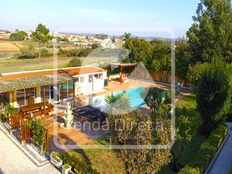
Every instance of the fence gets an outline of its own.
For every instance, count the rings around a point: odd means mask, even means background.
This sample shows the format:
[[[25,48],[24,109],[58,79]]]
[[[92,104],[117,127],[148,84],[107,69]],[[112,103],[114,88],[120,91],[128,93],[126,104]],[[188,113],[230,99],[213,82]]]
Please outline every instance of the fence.
[[[135,69],[130,75],[130,77],[142,79],[147,80],[151,80],[159,82],[168,83],[170,84],[171,82],[171,73],[167,71],[160,71],[156,72],[152,71],[148,71],[142,68],[135,68]],[[179,76],[175,75],[175,83],[179,82],[184,84],[184,85],[189,87],[190,85],[190,83],[185,80],[180,78]]]

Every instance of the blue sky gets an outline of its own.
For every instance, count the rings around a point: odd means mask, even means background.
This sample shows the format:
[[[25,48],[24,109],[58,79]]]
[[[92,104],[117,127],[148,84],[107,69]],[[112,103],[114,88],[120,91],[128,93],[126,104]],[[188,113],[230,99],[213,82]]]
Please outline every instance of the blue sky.
[[[186,32],[192,23],[192,16],[195,15],[195,11],[199,0],[0,0],[0,29],[6,29],[13,30],[17,29],[28,30],[34,29],[38,23],[42,23],[49,27],[51,31],[85,33],[105,33],[113,35],[120,35],[126,32],[130,32],[134,35],[145,36],[153,36],[170,37],[168,36],[180,37],[184,36]]]

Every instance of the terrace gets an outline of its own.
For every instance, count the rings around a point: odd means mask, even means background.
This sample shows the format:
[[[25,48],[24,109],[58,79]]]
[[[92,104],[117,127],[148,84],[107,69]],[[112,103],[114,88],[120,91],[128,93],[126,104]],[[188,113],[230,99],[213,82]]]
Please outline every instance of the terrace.
[[[30,142],[31,138],[31,135],[28,127],[21,127],[19,121],[24,119],[35,120],[39,120],[46,133],[46,138],[44,148],[48,151],[61,151],[66,150],[64,146],[60,149],[56,146],[55,141],[61,145],[72,145],[77,146],[85,144],[106,134],[108,132],[102,129],[98,130],[93,130],[92,128],[84,129],[78,126],[65,128],[61,125],[64,124],[67,111],[65,111],[67,104],[71,102],[73,108],[81,108],[90,105],[101,110],[103,109],[96,104],[99,99],[103,102],[107,95],[120,92],[127,90],[132,90],[138,88],[143,88],[156,87],[169,90],[171,85],[169,85],[158,83],[151,83],[153,81],[136,79],[136,74],[126,72],[126,67],[135,68],[136,64],[114,64],[114,66],[120,66],[120,74],[125,73],[129,80],[123,84],[121,80],[113,79],[106,85],[104,81],[106,77],[105,70],[93,67],[89,68],[85,67],[79,68],[74,68],[55,70],[51,70],[28,72],[16,74],[6,74],[1,77],[0,78],[3,82],[0,88],[0,93],[5,101],[8,100],[12,106],[19,108],[20,112],[19,117],[11,117],[16,120],[12,119],[14,123],[10,125],[10,129],[19,128],[26,131],[26,133],[21,133],[21,139],[25,142]],[[79,114],[74,115],[74,121],[82,123],[82,122],[86,121],[87,116],[82,116]],[[145,113],[150,112],[150,108],[144,104],[138,107]],[[98,87],[100,83],[100,89],[99,87],[95,89],[94,85]],[[134,98],[135,103],[138,98]],[[93,89],[89,92],[89,88]],[[82,82],[87,79],[87,82]]]

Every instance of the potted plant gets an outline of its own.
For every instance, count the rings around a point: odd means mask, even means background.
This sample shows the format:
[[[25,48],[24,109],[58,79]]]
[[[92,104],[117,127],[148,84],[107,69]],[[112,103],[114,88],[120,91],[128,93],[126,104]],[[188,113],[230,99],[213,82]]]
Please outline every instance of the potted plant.
[[[5,107],[5,112],[8,118],[12,116],[15,116],[18,112],[18,110],[9,104],[8,103]]]
[[[60,154],[57,152],[53,152],[55,151],[51,152],[50,156],[50,160],[52,164],[56,166],[57,168],[61,168],[62,164],[63,164],[63,162],[60,157]]]
[[[69,174],[69,173],[71,170],[71,166],[68,164],[66,164],[62,166],[62,174]]]

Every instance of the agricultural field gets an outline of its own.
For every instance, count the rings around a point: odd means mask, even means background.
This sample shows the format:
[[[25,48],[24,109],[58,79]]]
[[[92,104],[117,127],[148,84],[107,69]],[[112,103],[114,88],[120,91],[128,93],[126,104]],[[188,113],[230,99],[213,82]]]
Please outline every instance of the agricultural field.
[[[49,57],[47,58],[43,58],[25,59],[19,59],[15,58],[7,59],[0,59],[0,73],[16,72],[21,71],[38,70],[54,68],[54,62],[58,64],[56,65],[60,68],[67,67],[69,63],[69,61],[73,58],[69,57],[60,57],[56,59],[52,58],[54,57]]]
[[[19,43],[16,43],[8,41],[0,41],[0,52],[3,53],[7,53],[16,52],[16,53],[20,52],[19,48],[21,47],[19,46],[23,46]]]
[[[20,54],[20,48],[27,44],[25,41],[0,41],[0,58],[9,58],[13,57],[17,54]]]

